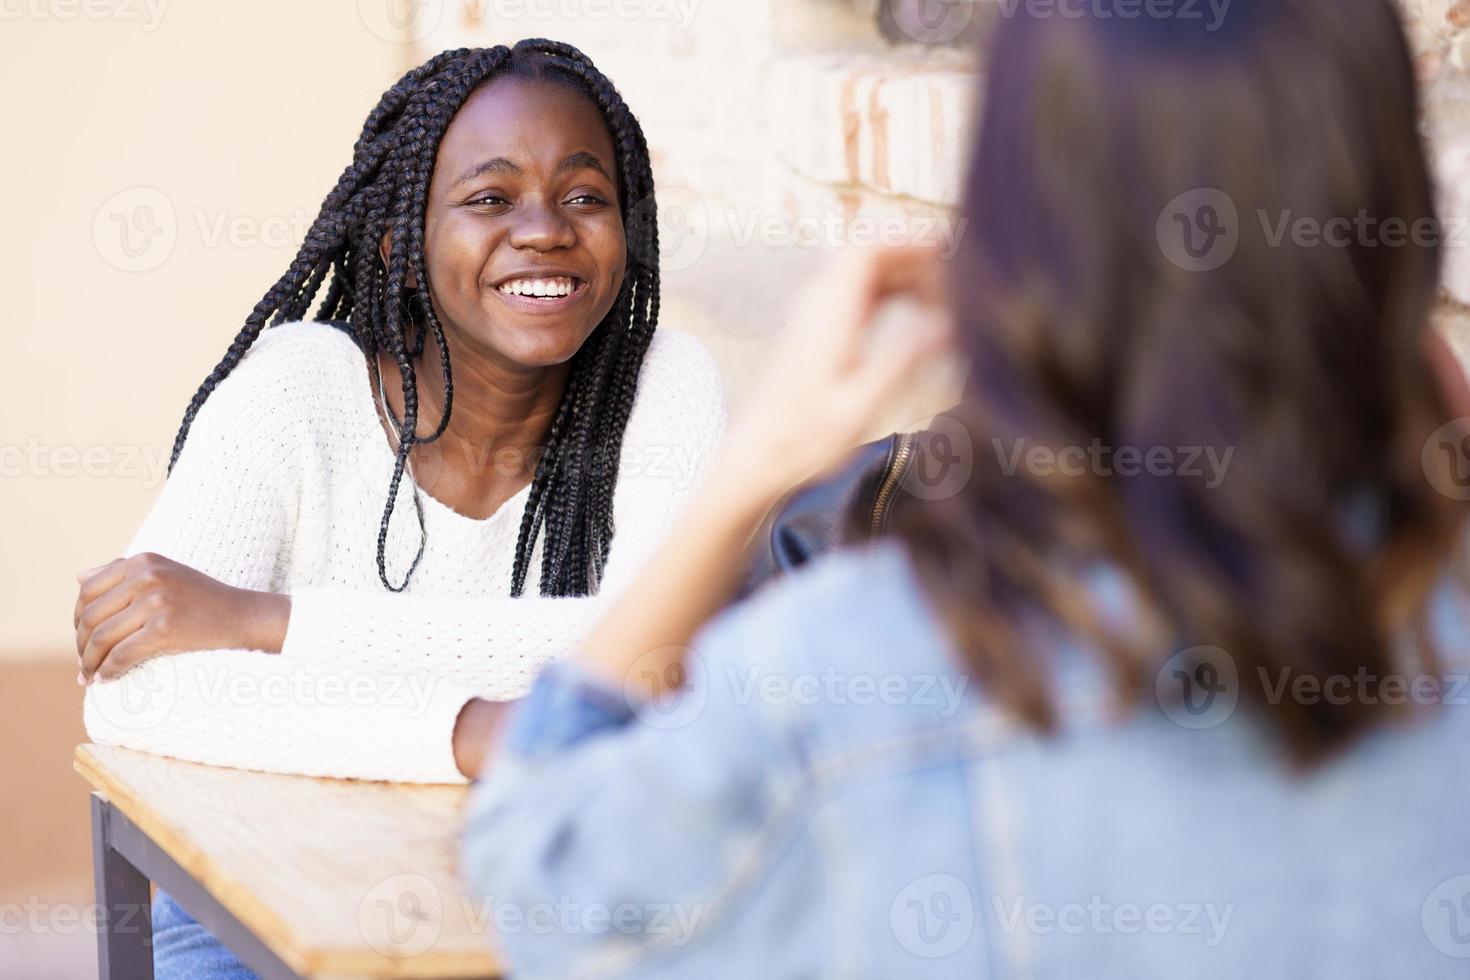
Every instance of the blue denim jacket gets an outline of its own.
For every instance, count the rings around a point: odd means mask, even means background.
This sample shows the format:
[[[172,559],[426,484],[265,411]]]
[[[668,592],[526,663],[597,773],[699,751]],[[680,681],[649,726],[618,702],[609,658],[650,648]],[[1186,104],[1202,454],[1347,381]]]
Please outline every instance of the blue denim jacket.
[[[1056,659],[1066,729],[1047,739],[1016,726],[960,671],[899,546],[830,557],[718,619],[696,639],[687,684],[677,696],[630,711],[620,692],[597,687],[566,664],[548,670],[513,719],[502,751],[473,798],[462,859],[471,887],[489,899],[496,939],[518,977],[799,978],[1253,978],[1470,978],[1470,691],[1458,666],[1414,688],[1371,683],[1381,697],[1444,702],[1416,724],[1383,729],[1328,766],[1297,776],[1284,767],[1276,741],[1241,704],[1228,651],[1203,651],[1194,670],[1165,665],[1150,703],[1126,716],[1115,711],[1092,657],[1063,643]],[[1463,655],[1470,646],[1461,603],[1446,590],[1433,609],[1442,652]]]

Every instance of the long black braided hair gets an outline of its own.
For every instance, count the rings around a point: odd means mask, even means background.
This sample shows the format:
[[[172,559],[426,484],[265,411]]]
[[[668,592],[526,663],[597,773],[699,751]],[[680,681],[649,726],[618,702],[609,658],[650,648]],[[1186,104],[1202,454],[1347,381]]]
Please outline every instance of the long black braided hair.
[[[423,544],[400,585],[389,581],[385,560],[386,538],[408,456],[414,444],[433,442],[446,431],[453,403],[451,366],[443,329],[424,289],[406,287],[410,271],[422,288],[428,283],[423,243],[425,205],[438,147],[451,119],[475,89],[492,78],[510,75],[556,81],[577,87],[595,102],[615,145],[628,258],[624,282],[611,310],[572,360],[567,387],[546,438],[520,525],[510,594],[522,595],[537,537],[545,534],[539,589],[543,596],[581,596],[596,592],[614,531],[612,515],[622,437],[632,407],[638,374],[657,322],[659,307],[658,245],[651,162],[642,129],[611,82],[575,46],[543,39],[526,39],[510,47],[447,50],[411,71],[387,91],[367,118],[350,163],[326,198],[290,268],[255,306],[226,353],[192,397],[173,446],[168,472],[172,472],[195,416],[218,384],[230,374],[266,326],[304,319],[323,284],[328,287],[314,319],[344,323],[373,366],[381,348],[399,365],[405,409],[396,461],[377,541],[377,568],[383,585],[395,592],[405,589],[423,551]],[[438,349],[444,380],[444,411],[432,435],[417,436],[418,398],[413,364],[431,335]],[[386,266],[378,248],[385,232],[391,237]]]

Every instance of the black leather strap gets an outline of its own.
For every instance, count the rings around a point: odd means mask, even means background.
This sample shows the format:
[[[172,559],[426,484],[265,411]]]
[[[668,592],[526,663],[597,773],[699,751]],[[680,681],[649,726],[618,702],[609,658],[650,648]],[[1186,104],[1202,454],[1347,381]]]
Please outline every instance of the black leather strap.
[[[871,536],[880,488],[893,480],[901,479],[903,473],[894,473],[900,439],[898,434],[861,446],[841,470],[829,477],[797,488],[772,512],[756,536],[753,553],[739,595],[743,599],[766,582],[856,538]]]

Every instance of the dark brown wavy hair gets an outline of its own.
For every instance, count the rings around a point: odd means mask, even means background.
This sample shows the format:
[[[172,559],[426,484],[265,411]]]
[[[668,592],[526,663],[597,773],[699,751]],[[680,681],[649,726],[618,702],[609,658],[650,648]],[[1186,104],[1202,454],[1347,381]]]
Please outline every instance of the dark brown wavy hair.
[[[1315,246],[1277,238],[1281,220],[1399,219],[1422,230],[1435,219],[1409,51],[1390,0],[1234,0],[1222,24],[1176,19],[1029,18],[1019,11],[995,28],[963,209],[971,225],[953,264],[958,341],[974,365],[959,417],[974,441],[975,473],[961,494],[905,511],[899,525],[926,588],[979,677],[1025,720],[1052,729],[1058,712],[1044,657],[1023,640],[1035,621],[1062,625],[1097,640],[1121,698],[1135,704],[1154,694],[1153,677],[1167,654],[1204,644],[1224,648],[1237,667],[1243,701],[1268,717],[1300,763],[1321,759],[1385,717],[1376,703],[1268,703],[1262,677],[1384,675],[1405,669],[1397,639],[1408,635],[1415,669],[1435,669],[1423,622],[1427,592],[1447,566],[1465,515],[1461,506],[1435,490],[1420,458],[1427,435],[1450,415],[1424,355],[1441,262],[1436,242],[1383,244],[1385,226]],[[1183,468],[1120,474],[1120,466],[1014,467],[1015,449],[1089,447],[1233,450],[1223,481]],[[1105,623],[1082,578],[1099,560],[1124,571],[1141,599],[1141,616],[1123,629]]]

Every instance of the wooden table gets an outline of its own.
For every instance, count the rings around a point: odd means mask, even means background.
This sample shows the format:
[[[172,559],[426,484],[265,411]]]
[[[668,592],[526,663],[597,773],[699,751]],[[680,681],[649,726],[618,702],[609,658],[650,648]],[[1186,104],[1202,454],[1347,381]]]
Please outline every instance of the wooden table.
[[[276,775],[205,766],[115,747],[85,744],[76,749],[74,766],[91,784],[97,900],[102,909],[98,943],[102,980],[152,978],[149,880],[165,890],[261,977],[464,977],[497,975],[482,905],[463,891],[455,870],[464,787],[414,786]]]

